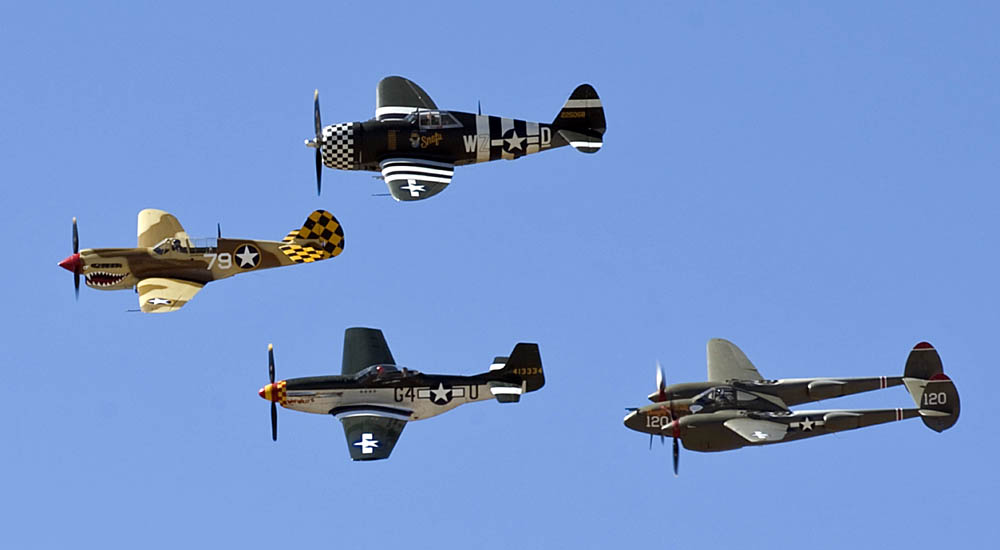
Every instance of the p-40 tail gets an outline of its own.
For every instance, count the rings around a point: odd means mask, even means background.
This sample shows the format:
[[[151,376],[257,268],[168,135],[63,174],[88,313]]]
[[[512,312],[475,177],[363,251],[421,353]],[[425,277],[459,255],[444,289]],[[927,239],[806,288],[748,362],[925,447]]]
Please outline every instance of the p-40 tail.
[[[558,114],[552,124],[558,134],[577,150],[587,153],[597,152],[603,146],[603,135],[606,130],[606,124],[604,112],[600,98],[594,88],[588,84],[582,84],[575,89]]]
[[[309,263],[335,257],[343,251],[344,241],[344,235],[342,227],[334,216],[325,210],[316,210],[310,214],[301,228],[292,231],[283,239],[279,249],[295,263]]]
[[[541,360],[538,345],[533,343],[518,343],[509,357],[496,357],[491,365],[489,374],[491,379],[488,384],[491,392],[498,401],[503,403],[512,402],[518,402],[522,394],[540,389],[545,383]]]
[[[904,384],[917,405],[922,420],[928,427],[938,432],[944,431],[954,425],[960,414],[960,401],[956,386],[944,372],[942,362],[936,350],[928,342],[921,342],[916,345],[909,354],[904,371]]]

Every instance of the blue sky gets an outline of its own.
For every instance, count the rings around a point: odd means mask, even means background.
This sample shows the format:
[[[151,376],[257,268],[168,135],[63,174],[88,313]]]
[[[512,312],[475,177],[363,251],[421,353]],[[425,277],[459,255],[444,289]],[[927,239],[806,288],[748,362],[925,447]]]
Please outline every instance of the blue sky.
[[[996,541],[997,430],[990,412],[998,321],[997,270],[998,8],[990,3],[724,3],[548,4],[404,3],[242,3],[222,6],[199,3],[9,3],[0,8],[0,166],[5,244],[6,435],[0,462],[7,474],[0,523],[12,548],[107,545],[117,547],[326,545],[507,548],[676,546],[730,540],[752,547],[938,546]],[[641,405],[654,384],[654,361],[662,361],[671,383],[705,378],[704,344],[712,336],[737,342],[766,377],[895,375],[918,340],[934,342],[963,398],[962,420],[939,435],[912,421],[770,447],[715,454],[682,452],[680,478],[669,475],[670,451],[623,427],[624,407]],[[323,197],[315,197],[312,153],[301,144],[311,133],[311,93],[319,87],[325,124],[371,118],[377,81],[394,73],[414,79],[444,108],[550,121],[575,86],[589,81],[602,96],[609,122],[605,148],[591,157],[565,149],[519,160],[460,168],[447,191],[424,203],[396,204],[370,174],[326,171]],[[279,443],[270,442],[267,405],[255,393],[266,380],[266,345],[274,342],[279,378],[338,372],[345,327],[382,327],[398,362],[426,372],[476,373],[519,341],[539,342],[548,384],[515,406],[481,403],[407,427],[390,461],[350,463],[341,428],[332,418],[280,410]],[[135,294],[84,289],[74,303],[71,276],[54,265],[70,252],[70,219],[79,217],[82,247],[132,246],[139,209],[168,209],[196,236],[223,235],[278,239],[318,207],[333,211],[346,229],[345,253],[329,262],[244,276],[211,285],[178,314],[134,314]],[[904,389],[823,402],[829,408],[910,406]]]

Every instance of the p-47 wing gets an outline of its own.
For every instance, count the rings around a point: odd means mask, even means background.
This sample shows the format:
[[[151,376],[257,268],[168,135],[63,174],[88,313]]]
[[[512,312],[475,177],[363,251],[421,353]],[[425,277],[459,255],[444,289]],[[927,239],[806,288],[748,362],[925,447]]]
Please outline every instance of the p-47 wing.
[[[197,292],[203,288],[202,284],[183,280],[162,278],[149,278],[139,281],[137,286],[141,311],[147,313],[165,313],[179,309],[192,299]]]
[[[442,191],[451,181],[455,167],[448,163],[412,158],[388,158],[379,163],[383,178],[389,188],[391,195],[398,201],[413,201],[428,198]]]

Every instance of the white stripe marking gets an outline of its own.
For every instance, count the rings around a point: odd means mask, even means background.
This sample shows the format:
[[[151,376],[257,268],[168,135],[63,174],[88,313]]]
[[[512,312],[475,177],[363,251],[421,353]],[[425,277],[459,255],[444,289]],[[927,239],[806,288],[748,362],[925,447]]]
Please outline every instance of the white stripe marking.
[[[602,106],[600,99],[568,99],[564,106],[564,109],[581,108],[601,108]]]
[[[442,176],[449,177],[453,176],[454,170],[446,170],[414,166],[393,165],[395,166],[388,166],[383,168],[381,172],[385,176],[401,172],[415,173]]]
[[[383,412],[383,411],[361,410],[357,411],[352,411],[341,413],[334,415],[337,420],[341,420],[345,418],[360,417],[377,417],[388,418],[406,421],[410,421],[410,416],[406,415]]]
[[[384,177],[384,181],[389,182],[401,180],[415,180],[419,182],[441,183],[448,184],[451,182],[451,178],[440,177],[415,174],[396,174]]]
[[[417,107],[397,106],[385,106],[376,108],[376,117],[377,119],[387,115],[399,114],[404,115],[414,112],[418,109]]]
[[[380,167],[384,167],[390,165],[400,164],[436,167],[447,169],[453,169],[454,165],[450,163],[433,161],[429,160],[409,158],[389,158],[380,162]]]

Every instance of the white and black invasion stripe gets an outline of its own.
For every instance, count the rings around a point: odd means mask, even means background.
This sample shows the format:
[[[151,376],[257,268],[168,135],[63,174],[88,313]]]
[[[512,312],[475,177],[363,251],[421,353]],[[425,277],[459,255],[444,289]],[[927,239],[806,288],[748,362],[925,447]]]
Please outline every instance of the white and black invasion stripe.
[[[414,180],[448,185],[453,177],[454,168],[452,164],[421,159],[405,158],[392,158],[383,160],[379,164],[384,180],[388,183],[399,180]]]
[[[347,170],[355,169],[354,160],[354,123],[341,123],[328,126],[323,129],[322,146],[322,161],[328,167],[336,169]]]

